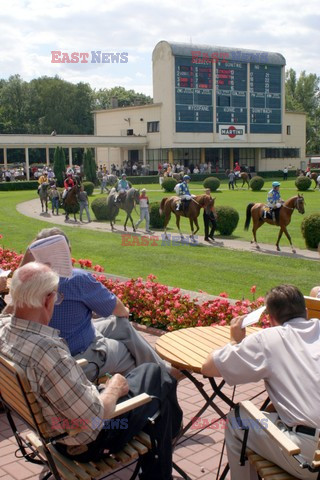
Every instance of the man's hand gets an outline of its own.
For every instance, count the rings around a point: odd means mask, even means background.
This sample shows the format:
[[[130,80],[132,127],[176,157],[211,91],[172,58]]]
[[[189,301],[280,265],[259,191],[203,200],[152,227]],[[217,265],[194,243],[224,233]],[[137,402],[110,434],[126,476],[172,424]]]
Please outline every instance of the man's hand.
[[[241,316],[240,316],[233,319],[232,320],[230,324],[230,339],[232,343],[240,343],[246,335],[246,331],[245,328],[242,328],[242,324],[243,320],[245,317],[245,315]]]
[[[120,374],[116,374],[106,381],[106,388],[109,392],[109,394],[116,394],[118,399],[119,398],[128,394],[129,390],[129,386],[127,381],[125,377]]]

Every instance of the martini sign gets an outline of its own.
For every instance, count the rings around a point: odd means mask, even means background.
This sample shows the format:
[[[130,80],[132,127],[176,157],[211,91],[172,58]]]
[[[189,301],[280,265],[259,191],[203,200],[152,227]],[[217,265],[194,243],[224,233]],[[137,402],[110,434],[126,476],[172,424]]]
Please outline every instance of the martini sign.
[[[219,125],[219,138],[220,140],[229,141],[245,141],[247,140],[247,136],[245,132],[245,126],[243,125]]]

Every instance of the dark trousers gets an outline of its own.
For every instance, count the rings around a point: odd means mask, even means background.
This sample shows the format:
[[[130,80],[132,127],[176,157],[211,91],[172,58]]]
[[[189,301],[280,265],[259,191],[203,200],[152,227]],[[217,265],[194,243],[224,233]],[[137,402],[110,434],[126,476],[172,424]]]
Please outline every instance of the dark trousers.
[[[150,434],[154,433],[157,444],[157,458],[150,452],[142,456],[142,473],[139,479],[146,480],[170,480],[172,476],[172,439],[178,434],[182,420],[182,412],[178,404],[176,393],[176,381],[167,373],[166,369],[155,364],[144,364],[131,371],[126,377],[130,388],[128,395],[121,398],[119,402],[145,392],[157,398],[148,403],[121,416],[120,428],[110,429],[112,421],[106,422],[105,429],[101,430],[96,440],[88,445],[88,452],[71,457],[81,462],[97,460],[103,456],[103,452],[106,448],[111,452],[117,452],[136,434],[142,430]],[[160,414],[153,426],[148,425],[148,419],[156,413],[159,408]],[[55,447],[62,453],[68,456],[64,445],[60,444]]]
[[[207,237],[213,238],[216,227],[216,220],[213,213],[211,211],[209,215],[204,211],[203,215],[204,225],[205,234],[205,238],[209,238]],[[211,227],[210,234],[209,233],[209,227],[211,223]]]

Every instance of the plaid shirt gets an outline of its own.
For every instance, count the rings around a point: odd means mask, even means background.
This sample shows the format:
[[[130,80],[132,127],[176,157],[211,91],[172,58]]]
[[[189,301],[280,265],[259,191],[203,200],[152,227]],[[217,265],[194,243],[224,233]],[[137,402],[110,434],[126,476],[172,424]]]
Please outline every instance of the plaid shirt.
[[[39,404],[52,436],[56,436],[72,428],[81,428],[81,432],[74,436],[59,440],[59,442],[71,445],[81,445],[89,443],[95,440],[102,426],[102,422],[97,422],[97,417],[103,420],[104,408],[96,388],[87,378],[71,355],[65,342],[59,336],[59,332],[51,327],[9,316],[0,315],[0,350],[4,355],[18,364],[24,370]]]

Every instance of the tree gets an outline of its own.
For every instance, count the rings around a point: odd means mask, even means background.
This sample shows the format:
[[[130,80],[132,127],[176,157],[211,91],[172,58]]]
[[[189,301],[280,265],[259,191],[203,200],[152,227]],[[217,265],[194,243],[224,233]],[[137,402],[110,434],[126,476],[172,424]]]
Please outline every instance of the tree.
[[[306,130],[307,144],[307,153],[320,152],[320,140],[319,136],[320,118],[320,108],[319,85],[320,78],[315,74],[307,74],[303,71],[298,79],[296,73],[293,69],[289,69],[286,74],[286,109],[290,111],[304,111],[307,115],[307,125]]]
[[[57,184],[59,187],[63,187],[65,174],[66,167],[66,163],[64,149],[61,147],[56,147],[54,154],[54,164],[53,169],[57,180]]]
[[[86,149],[84,155],[83,163],[84,167],[84,173],[86,180],[91,182],[95,184],[97,183],[96,168],[96,163],[92,153],[92,149]]]
[[[148,96],[141,93],[138,93],[133,90],[127,90],[123,87],[118,86],[110,89],[101,89],[94,93],[95,103],[95,109],[109,109],[113,107],[112,103],[112,99],[115,99],[118,107],[130,106],[137,105],[143,105],[152,103],[152,98]]]

